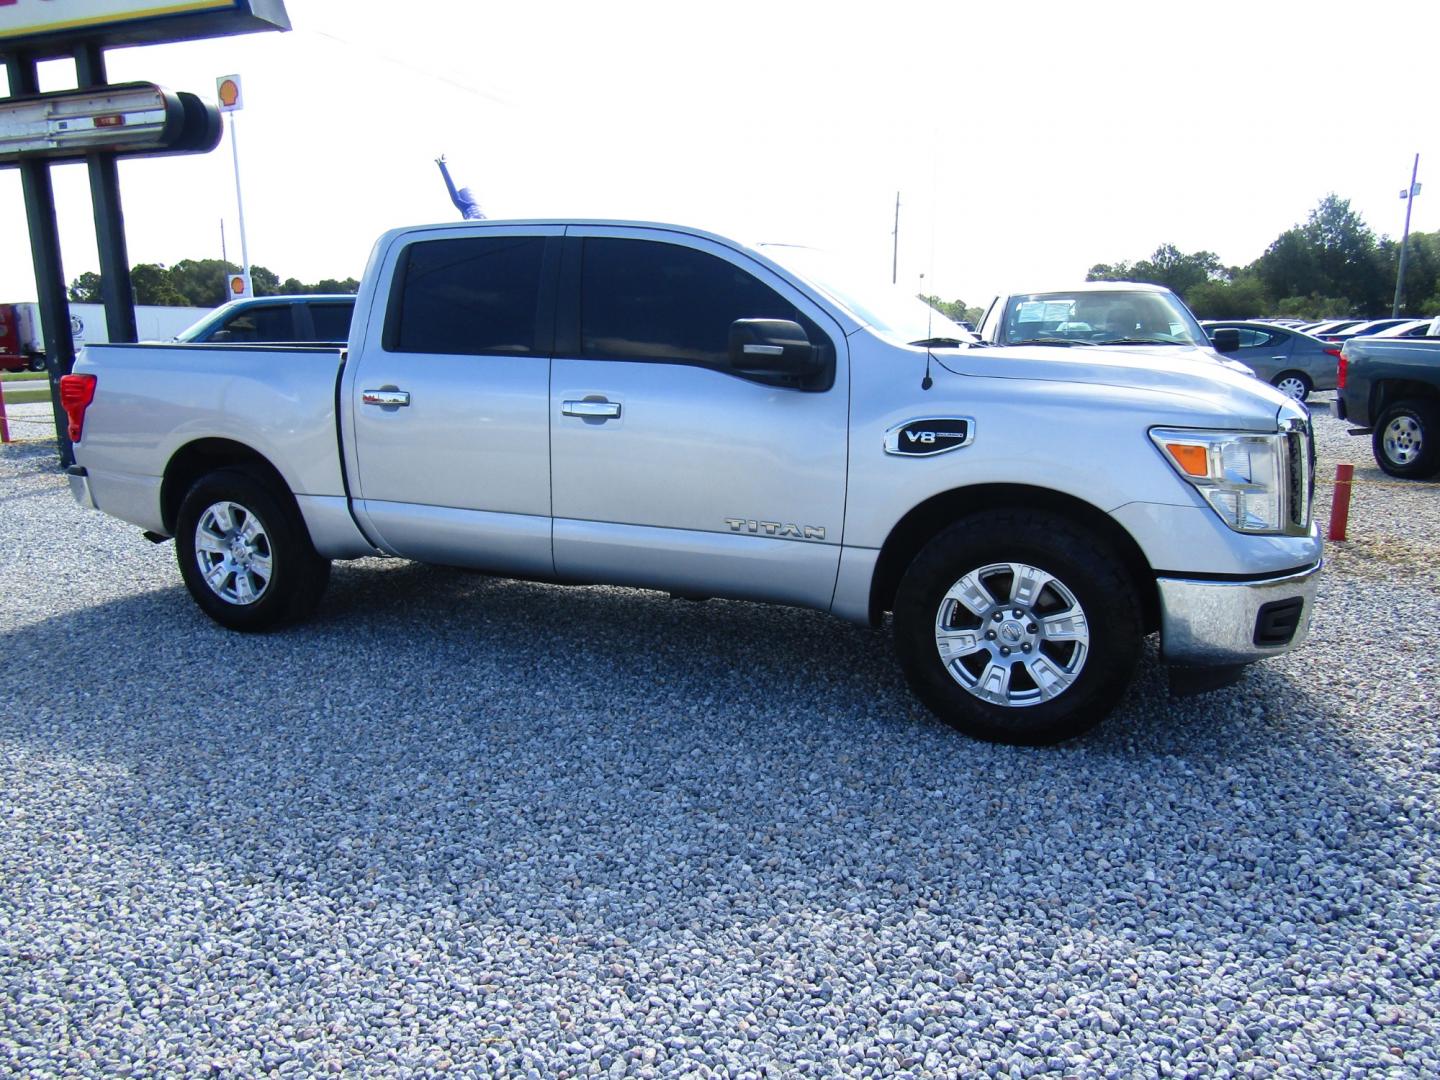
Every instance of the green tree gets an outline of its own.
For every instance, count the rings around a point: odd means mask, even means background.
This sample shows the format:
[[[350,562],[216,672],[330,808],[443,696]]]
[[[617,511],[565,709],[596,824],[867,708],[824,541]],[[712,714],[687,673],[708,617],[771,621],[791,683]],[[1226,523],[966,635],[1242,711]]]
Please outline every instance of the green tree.
[[[241,268],[233,263],[216,259],[185,259],[167,268],[162,264],[138,264],[131,269],[131,282],[137,304],[148,305],[214,307],[230,299],[228,282],[231,276],[240,273]],[[256,296],[287,294],[358,293],[359,283],[356,279],[324,279],[314,284],[305,284],[292,277],[282,281],[277,274],[258,264],[251,269],[252,286]],[[68,291],[71,302],[101,302],[101,275],[88,270],[73,280]]]
[[[1097,263],[1091,267],[1086,276],[1085,281],[1135,281],[1133,264],[1125,261],[1112,264]]]
[[[1408,242],[1405,279],[1400,314],[1418,317],[1440,314],[1440,310],[1430,301],[1440,290],[1440,232],[1434,233],[1411,233]],[[1394,284],[1398,273],[1400,242],[1386,237],[1379,242],[1379,262],[1388,268],[1388,285],[1393,294]]]
[[[1112,264],[1096,264],[1087,272],[1086,281],[1134,281],[1162,285],[1183,296],[1191,289],[1203,283],[1224,278],[1228,274],[1216,255],[1205,250],[1191,254],[1182,253],[1174,244],[1166,243],[1159,246],[1149,258],[1132,263],[1125,261]]]
[[[71,284],[68,290],[68,299],[72,302],[86,302],[93,303],[102,301],[102,281],[99,273],[88,271],[78,276]]]
[[[1186,291],[1184,299],[1195,315],[1203,319],[1247,319],[1266,315],[1272,307],[1263,282],[1255,275],[1242,272],[1231,276],[1231,280],[1212,280],[1200,282]]]
[[[168,271],[162,264],[138,264],[131,269],[131,279],[136,303],[140,305],[184,306],[189,303],[188,299],[178,292],[171,283]]]
[[[958,322],[965,321],[977,326],[984,313],[984,309],[980,307],[968,307],[962,300],[944,301],[935,295],[916,294],[918,297],[946,317]],[[332,290],[336,292],[349,292],[358,290],[343,288]],[[341,286],[355,283],[351,280],[343,283],[333,283]]]
[[[1182,253],[1175,245],[1167,243],[1159,246],[1149,259],[1138,262],[1134,268],[1137,280],[1162,285],[1183,296],[1196,286],[1225,277],[1225,270],[1217,256],[1207,250],[1190,254]]]
[[[1332,193],[1324,197],[1305,223],[1284,231],[1252,266],[1275,298],[1314,297],[1338,298],[1347,313],[1367,314],[1390,310],[1385,284],[1385,259],[1373,233],[1345,200]],[[1389,287],[1393,292],[1393,268]]]

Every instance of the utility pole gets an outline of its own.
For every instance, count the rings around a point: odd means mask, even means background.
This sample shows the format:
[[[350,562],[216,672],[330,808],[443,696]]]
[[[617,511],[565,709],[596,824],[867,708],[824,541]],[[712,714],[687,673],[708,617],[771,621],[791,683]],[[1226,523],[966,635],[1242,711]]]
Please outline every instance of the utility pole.
[[[1392,318],[1399,318],[1407,258],[1408,236],[1414,199],[1420,192],[1421,185],[1417,182],[1418,170],[1418,152],[1414,160],[1411,182],[1408,188],[1400,193],[1400,197],[1406,201],[1405,221],[1399,258],[1396,287],[1392,309]]]
[[[895,207],[892,254],[892,284],[898,283],[898,229],[900,206],[900,192],[897,191]]]

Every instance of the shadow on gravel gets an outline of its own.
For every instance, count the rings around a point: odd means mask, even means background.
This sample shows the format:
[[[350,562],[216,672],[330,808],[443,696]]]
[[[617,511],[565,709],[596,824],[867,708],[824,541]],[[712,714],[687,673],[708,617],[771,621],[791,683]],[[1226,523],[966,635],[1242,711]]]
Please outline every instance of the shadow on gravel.
[[[935,722],[906,692],[887,637],[816,613],[729,602],[694,605],[650,593],[538,586],[409,563],[337,565],[331,590],[313,622],[265,637],[228,634],[204,620],[178,586],[0,635],[0,648],[25,671],[0,706],[0,732],[18,775],[71,765],[101,775],[83,795],[83,831],[94,843],[124,846],[142,867],[161,860],[177,878],[199,875],[280,898],[306,894],[355,913],[383,906],[414,920],[445,912],[475,933],[498,926],[595,942],[710,930],[836,918],[873,926],[913,919],[939,952],[1019,925],[1058,944],[1082,933],[1109,936],[1121,953],[1176,937],[1190,948],[1281,960],[1303,939],[1353,933],[1361,920],[1407,900],[1404,875],[1381,881],[1357,851],[1393,843],[1395,807],[1378,800],[1362,754],[1348,745],[1325,706],[1279,670],[1260,669],[1234,690],[1172,704],[1151,655],[1127,704],[1092,737],[1052,750],[1024,750],[973,743]]]

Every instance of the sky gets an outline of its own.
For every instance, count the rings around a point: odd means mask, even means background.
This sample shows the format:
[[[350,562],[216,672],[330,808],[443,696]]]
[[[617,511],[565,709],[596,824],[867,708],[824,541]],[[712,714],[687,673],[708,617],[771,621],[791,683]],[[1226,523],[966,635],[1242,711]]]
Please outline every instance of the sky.
[[[1348,200],[1377,234],[1400,236],[1413,157],[1436,178],[1414,203],[1411,231],[1440,230],[1440,132],[1433,48],[1440,35],[1440,4],[1432,0],[1213,0],[1205,5],[1143,0],[965,2],[738,0],[723,4],[436,0],[285,0],[293,30],[108,51],[109,80],[154,82],[214,100],[217,77],[240,74],[246,106],[233,116],[250,261],[301,281],[361,276],[373,241],[389,227],[458,219],[433,160],[443,153],[490,217],[604,217],[695,224],[747,242],[794,241],[840,251],[888,279],[899,192],[898,281],[919,291],[979,306],[1001,291],[1065,286],[1096,263],[1147,258],[1161,243],[1215,252],[1226,265],[1246,265],[1332,192]],[[235,172],[230,132],[211,154],[124,161],[119,168],[131,264],[221,256],[221,222],[230,259],[240,261]],[[86,166],[53,167],[66,280],[98,268]],[[35,298],[19,174],[0,169],[0,301]],[[43,91],[75,86],[72,62],[42,64]]]

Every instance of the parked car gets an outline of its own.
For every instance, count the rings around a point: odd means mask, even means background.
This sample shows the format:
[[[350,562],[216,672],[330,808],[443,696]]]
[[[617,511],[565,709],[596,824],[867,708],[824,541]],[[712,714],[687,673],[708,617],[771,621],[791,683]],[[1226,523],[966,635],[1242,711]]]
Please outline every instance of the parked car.
[[[1372,335],[1378,338],[1404,338],[1436,336],[1436,324],[1440,319],[1421,318],[1408,320]]]
[[[77,500],[175,542],[180,573],[201,611],[228,628],[255,631],[304,616],[320,601],[332,559],[383,555],[571,583],[604,583],[812,607],[870,626],[892,611],[899,661],[918,697],[943,719],[980,738],[1045,744],[1094,726],[1125,693],[1149,631],[1184,689],[1211,689],[1237,677],[1241,666],[1294,649],[1307,633],[1323,548],[1312,513],[1313,435],[1306,410],[1259,380],[1186,357],[1125,347],[988,347],[906,291],[855,280],[820,254],[783,246],[747,246],[681,225],[580,221],[482,221],[391,230],[370,257],[347,350],[162,345],[92,348],[60,386],[76,456],[69,477]],[[1180,311],[1158,333],[1204,334]]]
[[[1342,342],[1354,337],[1371,336],[1411,320],[1391,317],[1366,321],[1335,332],[1328,336],[1330,340]]]
[[[1342,347],[1335,415],[1357,426],[1350,433],[1372,435],[1372,451],[1378,465],[1388,474],[1405,479],[1424,479],[1440,474],[1440,339],[1385,339],[1369,336],[1352,338]]]
[[[1323,321],[1312,325],[1304,329],[1305,332],[1322,340],[1329,340],[1329,336],[1339,331],[1358,324],[1367,320],[1355,318]]]
[[[1241,362],[1220,354],[1235,351],[1236,339],[1217,341],[1209,337],[1177,295],[1160,285],[1129,282],[1088,282],[1059,290],[1008,293],[992,299],[976,333],[989,344],[1059,347],[1096,346],[1123,347],[1143,355],[1162,355],[1219,364],[1248,375],[1254,372]]]
[[[1295,400],[1304,401],[1312,391],[1335,389],[1340,348],[1310,335],[1274,324],[1249,321],[1210,320],[1201,324],[1209,334],[1221,329],[1234,329],[1239,337],[1239,347],[1233,356],[1254,370],[1256,376],[1270,383]]]
[[[355,295],[308,294],[293,296],[270,296],[233,300],[215,309],[176,336],[175,341],[192,344],[311,344],[315,343],[342,344],[347,341],[355,302]]]

